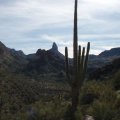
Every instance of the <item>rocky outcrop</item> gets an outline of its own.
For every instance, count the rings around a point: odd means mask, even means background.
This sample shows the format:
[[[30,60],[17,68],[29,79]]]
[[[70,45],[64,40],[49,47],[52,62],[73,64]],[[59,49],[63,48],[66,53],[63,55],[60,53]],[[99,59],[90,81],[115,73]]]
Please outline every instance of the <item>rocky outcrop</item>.
[[[60,59],[64,60],[64,55],[62,54],[58,51],[58,47],[56,43],[54,42],[52,46],[52,48],[47,51],[49,55],[50,54],[51,54]]]
[[[49,50],[53,52],[54,52],[58,51],[58,47],[56,43],[54,42],[51,49]]]
[[[34,54],[28,55],[27,57],[29,61],[29,64],[27,66],[27,71],[31,72],[34,71],[35,71],[40,74],[45,73],[52,73],[52,72],[56,73],[64,70],[64,56],[58,51],[58,47],[56,43],[53,43],[52,48],[46,51],[47,50],[38,49],[36,53]]]

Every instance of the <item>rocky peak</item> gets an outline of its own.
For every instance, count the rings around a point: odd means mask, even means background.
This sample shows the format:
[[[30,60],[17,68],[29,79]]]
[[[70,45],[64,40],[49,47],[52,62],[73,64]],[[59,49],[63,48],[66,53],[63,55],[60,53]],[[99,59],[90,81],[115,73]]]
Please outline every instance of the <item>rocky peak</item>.
[[[0,40],[0,47],[3,46],[5,46]]]
[[[42,55],[46,53],[46,51],[41,49],[38,49],[36,53],[37,57],[38,56]]]
[[[1,56],[2,54],[6,54],[8,52],[8,48],[0,41],[0,52]]]
[[[26,57],[22,50],[15,51],[17,50],[13,49],[10,49],[9,47],[9,51],[12,56],[16,57],[21,59]]]
[[[64,59],[64,55],[62,54],[58,51],[58,47],[56,43],[54,41],[52,47],[52,48],[47,51],[47,53],[48,53],[60,58],[60,59]]]
[[[0,48],[2,49],[6,49],[6,47],[0,40]]]
[[[56,43],[54,41],[51,49],[53,51],[58,51],[58,47]]]

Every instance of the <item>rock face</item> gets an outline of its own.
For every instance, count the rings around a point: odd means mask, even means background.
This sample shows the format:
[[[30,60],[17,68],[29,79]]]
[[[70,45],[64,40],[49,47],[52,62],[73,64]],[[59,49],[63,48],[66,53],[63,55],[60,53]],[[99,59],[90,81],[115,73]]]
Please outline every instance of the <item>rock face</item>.
[[[51,51],[55,52],[58,51],[58,47],[56,43],[54,42],[52,46]]]

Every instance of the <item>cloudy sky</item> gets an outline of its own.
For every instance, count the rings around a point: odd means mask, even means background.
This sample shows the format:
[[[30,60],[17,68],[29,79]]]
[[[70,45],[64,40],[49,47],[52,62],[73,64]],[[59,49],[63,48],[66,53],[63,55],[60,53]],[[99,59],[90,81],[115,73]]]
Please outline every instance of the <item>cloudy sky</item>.
[[[53,42],[57,43],[61,52],[64,53],[64,47],[67,46],[69,47],[69,52],[70,56],[72,56],[73,22],[74,4],[74,0],[0,0],[0,40],[9,47],[17,50],[21,49],[27,54],[36,52],[38,48],[50,49]],[[120,0],[79,0],[78,16],[79,24],[78,26],[79,30],[79,42],[82,46],[86,46],[86,44],[89,40],[91,43],[91,53],[98,54],[105,49],[109,49],[115,47],[120,47]]]

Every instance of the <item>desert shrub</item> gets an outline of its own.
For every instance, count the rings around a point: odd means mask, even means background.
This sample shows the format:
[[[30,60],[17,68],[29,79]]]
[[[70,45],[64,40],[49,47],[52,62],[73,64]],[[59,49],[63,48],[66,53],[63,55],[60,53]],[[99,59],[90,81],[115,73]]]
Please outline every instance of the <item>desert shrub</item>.
[[[85,83],[81,91],[80,102],[80,106],[79,106],[81,110],[81,112],[83,116],[86,115],[90,115],[94,117],[95,119],[96,120],[111,120],[115,118],[118,114],[118,109],[117,111],[119,104],[119,99],[116,97],[118,96],[114,90],[114,89],[110,81],[104,81],[100,82],[96,81],[89,81]]]
[[[112,120],[119,120],[120,118],[120,109],[116,111],[116,114]]]
[[[105,82],[91,81],[87,81],[89,82],[86,82],[82,88],[80,98],[80,104],[84,105],[88,104],[92,104],[95,100],[108,101],[114,102],[115,98],[116,100],[116,95],[111,83],[112,82],[107,82],[109,81]]]
[[[115,107],[118,109],[120,109],[120,90],[115,92],[117,93],[116,94],[117,98],[115,100]]]
[[[120,90],[120,71],[116,73],[113,78],[113,85],[116,90]]]
[[[92,115],[95,119],[96,120],[112,120],[116,117],[117,113],[115,109],[114,110],[110,103],[103,102],[97,101],[95,102],[94,102],[92,106],[88,109],[88,114]]]
[[[48,102],[44,103],[46,102],[39,102],[35,103],[34,107],[37,109],[39,118],[41,120],[60,120],[64,118],[65,116],[66,110],[68,109],[69,103],[68,101],[68,103],[63,101],[60,102],[60,101],[56,99],[55,101]]]
[[[75,115],[76,115],[76,120],[83,120],[84,116],[84,114],[82,114],[81,110],[82,112],[81,107],[78,107],[78,108]]]
[[[85,104],[89,104],[93,102],[95,98],[96,100],[100,95],[98,88],[99,90],[99,86],[95,83],[97,82],[93,81],[91,82],[86,82],[82,88],[80,96],[80,103],[84,105]]]
[[[102,93],[103,93],[103,89],[105,88],[104,84],[101,82],[91,81],[87,81],[89,82],[86,82],[82,88],[80,96],[80,104],[86,105],[84,104],[90,104],[94,102],[94,100],[99,99]]]

